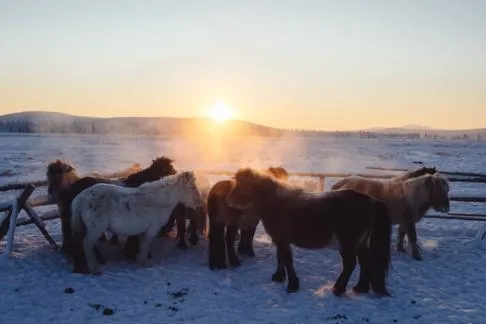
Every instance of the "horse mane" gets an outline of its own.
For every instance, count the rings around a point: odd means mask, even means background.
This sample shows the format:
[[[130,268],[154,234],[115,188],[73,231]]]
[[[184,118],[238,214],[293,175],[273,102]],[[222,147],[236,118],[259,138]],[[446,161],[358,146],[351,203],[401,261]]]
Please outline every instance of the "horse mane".
[[[408,171],[391,179],[395,181],[404,180],[404,181],[409,179],[419,177],[426,174],[434,174],[438,172],[436,168],[434,167],[430,168],[424,167],[422,167],[415,170],[409,171]]]
[[[175,161],[165,156],[160,156],[162,157],[157,157],[157,158],[152,160],[152,164],[148,167],[151,169],[156,168],[162,168],[172,164]]]
[[[281,179],[287,179],[289,178],[289,174],[287,170],[284,168],[280,166],[275,166],[277,167],[271,166],[267,169],[267,172],[269,172],[274,176]]]
[[[300,194],[304,192],[303,189],[285,181],[265,172],[259,171],[255,169],[249,168],[242,168],[237,171],[234,177],[235,181],[250,181],[253,183],[258,183],[260,188],[264,189],[266,191],[274,191],[277,195],[281,197],[292,196]]]
[[[425,174],[421,176],[409,179],[402,182],[404,189],[407,190],[416,189],[414,188],[426,186],[428,190],[432,190],[436,185],[437,183],[441,183],[441,185],[446,185],[449,191],[449,185],[445,177],[438,173],[432,174]]]
[[[158,180],[150,182],[147,182],[141,185],[139,188],[147,188],[160,187],[164,187],[172,185],[178,182],[181,178],[186,177],[191,177],[195,180],[195,175],[193,171],[184,171],[173,175],[169,175],[162,178]]]
[[[65,173],[76,170],[72,164],[64,160],[58,159],[55,160],[55,161],[48,164],[47,169],[47,174],[49,175],[61,173]]]

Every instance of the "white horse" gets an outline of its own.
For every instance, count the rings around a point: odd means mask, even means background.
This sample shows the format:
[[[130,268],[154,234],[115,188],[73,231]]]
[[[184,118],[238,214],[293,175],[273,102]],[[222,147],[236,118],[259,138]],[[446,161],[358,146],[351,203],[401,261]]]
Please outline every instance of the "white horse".
[[[182,203],[191,208],[198,208],[202,206],[203,202],[197,186],[194,172],[187,171],[174,175],[165,177],[157,181],[146,183],[137,188],[122,187],[110,184],[97,184],[81,192],[72,202],[72,217],[71,221],[74,243],[78,246],[76,254],[80,252],[82,246],[86,255],[87,271],[92,273],[100,274],[93,249],[102,233],[108,230],[118,235],[129,236],[141,235],[140,249],[136,260],[143,265],[147,264],[150,243],[157,234],[162,226],[167,222],[172,211],[177,204]],[[84,230],[86,233],[82,240]]]

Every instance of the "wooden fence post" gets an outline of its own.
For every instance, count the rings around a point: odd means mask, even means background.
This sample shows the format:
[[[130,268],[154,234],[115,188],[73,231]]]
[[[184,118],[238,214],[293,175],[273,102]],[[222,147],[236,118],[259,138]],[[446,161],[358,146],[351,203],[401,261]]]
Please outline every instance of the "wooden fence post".
[[[319,189],[320,191],[324,191],[325,189],[325,176],[319,176]]]
[[[1,229],[8,228],[7,243],[5,250],[3,255],[7,257],[10,256],[13,246],[14,235],[15,231],[17,218],[19,213],[27,200],[34,190],[35,186],[29,183],[24,189],[20,195],[13,201],[9,214],[2,224]],[[0,233],[0,240],[6,234],[4,233]]]

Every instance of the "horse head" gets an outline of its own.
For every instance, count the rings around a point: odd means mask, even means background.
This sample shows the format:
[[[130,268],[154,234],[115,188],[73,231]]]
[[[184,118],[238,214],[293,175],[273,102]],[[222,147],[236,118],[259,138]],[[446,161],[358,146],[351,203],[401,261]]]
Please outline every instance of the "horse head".
[[[177,180],[182,184],[185,194],[186,192],[184,201],[185,205],[194,209],[201,208],[204,204],[203,199],[197,185],[195,173],[191,171],[180,172],[177,176],[178,178]]]
[[[54,201],[58,200],[58,195],[60,191],[67,188],[79,178],[77,175],[73,166],[67,162],[58,159],[54,162],[48,164],[46,175],[48,184],[48,199]]]
[[[257,192],[255,186],[257,182],[258,182],[262,175],[257,171],[250,168],[245,168],[237,171],[233,177],[234,185],[226,197],[226,201],[229,206],[233,208],[242,209],[248,209],[252,207],[254,202],[257,198]]]
[[[289,174],[285,168],[278,166],[279,167],[275,167],[272,166],[268,168],[268,172],[278,179],[284,180],[288,180],[289,176]]]
[[[173,175],[177,173],[175,169],[172,164],[175,161],[167,157],[163,156],[164,157],[159,157],[153,160],[152,159],[152,163],[148,169],[153,172],[160,178],[170,175]]]
[[[448,183],[446,179],[437,173],[427,176],[425,182],[427,187],[430,194],[430,202],[432,207],[437,211],[446,213],[449,212],[450,208],[449,192],[450,188]]]

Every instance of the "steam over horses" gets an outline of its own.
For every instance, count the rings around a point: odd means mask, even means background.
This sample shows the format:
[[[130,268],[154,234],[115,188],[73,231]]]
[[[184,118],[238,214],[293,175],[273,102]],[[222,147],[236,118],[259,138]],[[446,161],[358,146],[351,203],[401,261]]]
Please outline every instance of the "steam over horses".
[[[218,182],[211,188],[208,198],[209,236],[209,265],[210,269],[220,269],[227,268],[226,259],[226,252],[227,252],[230,265],[236,267],[241,265],[234,249],[234,243],[242,213],[251,213],[251,210],[245,211],[227,206],[226,197],[234,185],[234,180],[229,179]],[[254,217],[251,224],[242,229],[238,249],[238,253],[254,257],[253,240],[259,219],[258,217]],[[289,175],[285,169],[281,167],[270,167],[266,172],[278,178],[287,180]]]
[[[358,260],[360,267],[359,283],[353,288],[355,292],[366,293],[370,287],[379,295],[390,296],[385,285],[390,262],[391,223],[385,205],[379,200],[352,190],[345,190],[323,193],[310,193],[248,168],[239,170],[235,176],[235,184],[226,199],[230,206],[246,210],[251,209],[255,212],[246,214],[251,224],[254,216],[259,215],[266,231],[276,246],[278,263],[276,271],[271,278],[276,282],[283,282],[288,274],[288,292],[296,292],[299,288],[299,281],[294,268],[291,244],[308,249],[320,249],[329,245],[335,235],[340,247],[343,269],[332,290],[337,297],[345,293],[347,284]],[[242,224],[247,220],[242,219]]]
[[[72,217],[71,222],[73,234],[73,247],[75,255],[83,254],[83,247],[87,261],[87,271],[93,273],[100,272],[93,252],[93,248],[101,234],[108,230],[119,235],[134,236],[141,235],[140,247],[137,257],[137,261],[144,265],[148,262],[149,245],[160,229],[168,220],[175,206],[181,203],[192,208],[199,208],[203,203],[197,187],[194,172],[182,172],[175,175],[169,176],[157,181],[146,183],[136,188],[123,187],[110,184],[96,184],[80,193],[72,202]]]
[[[61,220],[63,236],[63,248],[69,255],[70,251],[70,244],[71,234],[70,219],[71,213],[70,206],[72,201],[79,193],[97,183],[108,183],[134,187],[138,186],[145,182],[157,180],[164,176],[175,174],[176,172],[172,165],[173,161],[165,157],[161,157],[152,161],[152,163],[148,168],[136,173],[130,174],[125,180],[115,180],[93,177],[86,177],[80,178],[73,167],[69,163],[59,160],[49,164],[47,168],[48,192],[50,200],[57,201]],[[136,237],[129,237],[127,243],[125,251],[127,257],[132,258],[138,248],[138,242]],[[102,257],[100,253],[96,252],[98,257]]]
[[[422,260],[417,243],[417,238],[415,224],[420,221],[429,209],[432,208],[440,212],[448,212],[450,207],[448,192],[449,192],[449,186],[447,180],[437,173],[433,174],[427,174],[414,178],[403,181],[386,181],[374,180],[356,176],[352,176],[344,179],[333,186],[330,190],[345,189],[351,189],[372,196],[385,202],[388,208],[391,219],[393,224],[399,224],[397,240],[397,249],[401,252],[405,252],[403,245],[405,234],[407,234],[411,247],[411,253],[413,258],[417,260]]]

